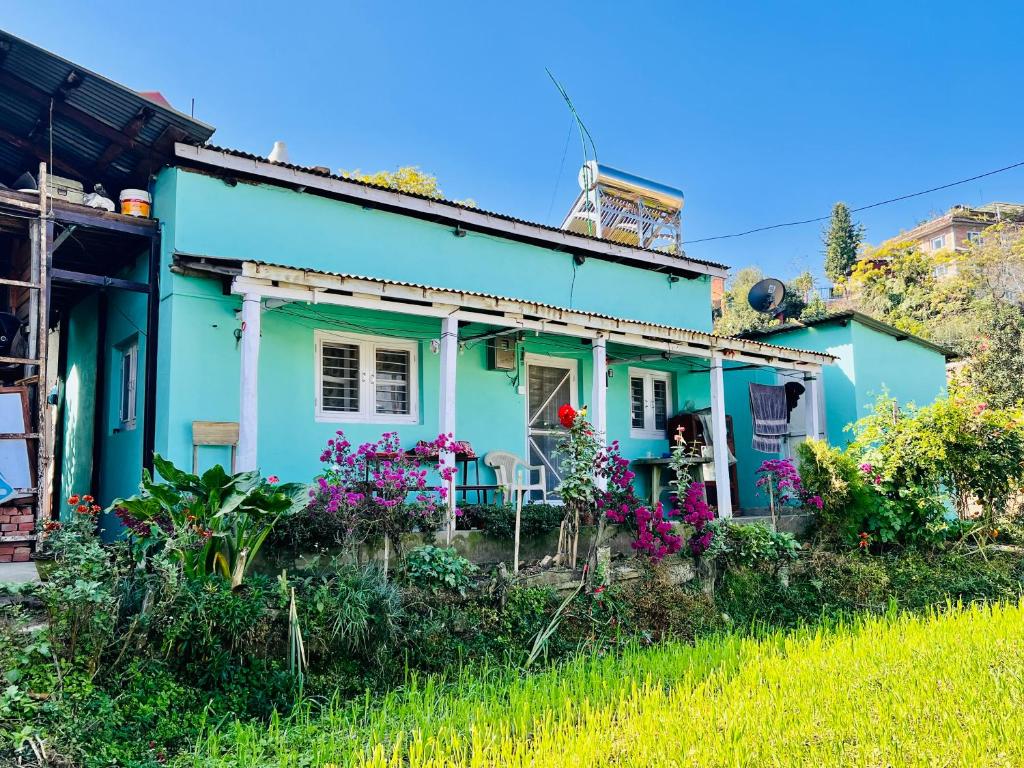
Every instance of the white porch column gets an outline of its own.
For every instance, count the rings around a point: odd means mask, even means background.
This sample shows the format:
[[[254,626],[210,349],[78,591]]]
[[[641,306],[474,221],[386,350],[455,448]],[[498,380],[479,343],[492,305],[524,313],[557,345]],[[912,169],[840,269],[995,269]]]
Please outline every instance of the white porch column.
[[[456,436],[456,380],[458,345],[458,320],[453,314],[442,318],[439,346],[440,360],[439,411],[438,419],[439,433]],[[449,485],[448,507],[449,511],[446,527],[449,543],[455,523],[455,497],[454,482]],[[446,451],[439,456],[439,462],[442,466],[455,468],[454,454]]]
[[[718,505],[718,516],[722,518],[731,518],[733,514],[729,473],[729,449],[728,451],[723,368],[723,358],[714,353],[711,360],[710,377],[710,384],[713,450],[715,479]]]
[[[608,445],[607,423],[607,341],[603,336],[592,340],[592,388],[590,402],[588,409],[588,417],[596,432],[599,442],[603,445]],[[598,486],[603,489],[607,485],[604,477],[597,479]]]
[[[807,408],[806,412],[807,418],[806,431],[808,436],[817,439],[822,439],[824,431],[821,422],[820,410],[821,404],[821,370],[811,373],[805,373],[804,381],[807,398]]]
[[[607,341],[604,337],[592,339],[592,386],[590,402],[588,409],[589,420],[599,434],[602,443],[607,443]]]
[[[257,444],[258,432],[258,364],[260,348],[262,296],[257,293],[244,293],[242,304],[242,327],[241,348],[239,438],[236,462],[236,471],[250,471],[258,468]]]

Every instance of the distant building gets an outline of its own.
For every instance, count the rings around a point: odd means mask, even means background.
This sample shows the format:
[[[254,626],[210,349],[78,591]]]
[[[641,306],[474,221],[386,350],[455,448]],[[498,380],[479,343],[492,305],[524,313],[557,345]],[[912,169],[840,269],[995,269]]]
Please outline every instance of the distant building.
[[[1024,203],[993,202],[975,207],[963,205],[954,206],[944,214],[926,221],[890,240],[915,242],[925,254],[935,254],[945,251],[953,255],[966,252],[973,243],[980,242],[984,235],[985,229],[1003,221],[1024,221]],[[936,266],[935,273],[938,278],[951,277],[958,273],[958,263],[953,259]]]

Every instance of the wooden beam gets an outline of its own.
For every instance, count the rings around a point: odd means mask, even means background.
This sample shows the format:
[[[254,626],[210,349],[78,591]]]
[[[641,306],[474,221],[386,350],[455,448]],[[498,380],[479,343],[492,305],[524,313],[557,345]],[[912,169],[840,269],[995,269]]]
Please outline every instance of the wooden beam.
[[[142,128],[151,120],[155,113],[150,107],[142,107],[125,127],[122,132],[127,139],[134,142]],[[125,151],[125,147],[121,144],[112,141],[94,165],[94,175],[103,177],[108,166]]]
[[[115,278],[104,275],[99,275],[56,268],[51,271],[51,277],[54,282],[70,284],[90,285],[108,288],[112,288],[143,293],[149,293],[149,285],[145,283]]]
[[[0,139],[33,156],[35,160],[42,162],[49,162],[49,151],[39,144],[0,128]],[[64,174],[80,180],[85,179],[86,175],[82,171],[54,155],[53,162],[54,167]]]
[[[134,148],[136,144],[134,140],[128,138],[119,130],[58,98],[51,95],[7,71],[0,70],[0,86],[8,89],[41,107],[49,109],[52,100],[54,113],[66,118],[114,143],[126,149]]]

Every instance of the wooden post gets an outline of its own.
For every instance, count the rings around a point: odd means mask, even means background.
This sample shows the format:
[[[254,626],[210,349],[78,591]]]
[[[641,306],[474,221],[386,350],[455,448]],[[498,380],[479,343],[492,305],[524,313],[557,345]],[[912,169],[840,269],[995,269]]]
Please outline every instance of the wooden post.
[[[605,338],[597,338],[592,340],[592,385],[591,400],[588,412],[589,419],[594,428],[597,438],[602,445],[607,445],[607,342]],[[606,479],[602,477],[596,479],[596,483],[599,489],[603,490],[606,486]]]
[[[514,555],[513,574],[517,575],[519,571],[519,564],[521,517],[525,484],[522,474],[523,470],[519,469],[516,474],[516,487],[515,491],[516,501],[516,510],[514,534]]]
[[[241,381],[240,404],[239,435],[237,462],[239,471],[250,471],[258,468],[258,377],[261,327],[261,295],[254,293],[247,293],[243,295],[242,308],[241,368],[240,377]]]
[[[727,439],[723,368],[723,359],[719,354],[713,354],[710,371],[710,385],[714,467],[718,510],[718,518],[731,518],[733,514],[729,473],[729,453]]]
[[[458,320],[452,314],[442,319],[441,326],[441,336],[439,341],[440,363],[439,408],[439,430],[441,434],[455,436],[456,428],[456,383],[458,344]],[[447,516],[445,523],[447,545],[451,544],[455,523],[455,485],[454,478],[448,483]],[[439,456],[439,465],[455,470],[455,455],[449,451],[442,451]]]
[[[30,354],[39,361],[36,371],[37,412],[38,416],[36,428],[40,436],[37,443],[36,512],[35,522],[37,532],[50,516],[50,503],[49,486],[51,448],[50,443],[49,410],[47,384],[47,358],[49,307],[49,273],[47,267],[50,257],[50,245],[53,235],[53,222],[51,218],[48,183],[48,171],[46,163],[40,163],[39,172],[40,218],[38,228],[38,257],[37,270],[31,279],[37,283],[38,289],[29,293],[37,296],[36,304],[37,316],[30,319],[30,325],[36,325],[35,347]]]

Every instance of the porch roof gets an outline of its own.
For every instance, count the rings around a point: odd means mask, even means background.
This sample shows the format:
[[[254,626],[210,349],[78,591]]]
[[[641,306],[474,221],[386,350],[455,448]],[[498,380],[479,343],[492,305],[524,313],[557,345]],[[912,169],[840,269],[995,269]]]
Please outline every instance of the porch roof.
[[[668,356],[719,357],[723,360],[801,370],[815,370],[836,360],[832,355],[643,321],[634,320],[480,292],[439,288],[421,284],[339,273],[301,269],[256,261],[217,259],[177,253],[174,267],[177,272],[231,279],[231,292],[285,300],[363,308],[441,318],[454,316],[460,321],[609,341],[658,351]]]

